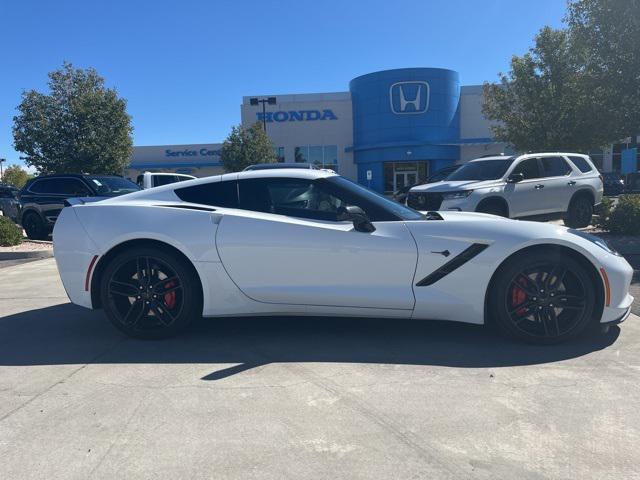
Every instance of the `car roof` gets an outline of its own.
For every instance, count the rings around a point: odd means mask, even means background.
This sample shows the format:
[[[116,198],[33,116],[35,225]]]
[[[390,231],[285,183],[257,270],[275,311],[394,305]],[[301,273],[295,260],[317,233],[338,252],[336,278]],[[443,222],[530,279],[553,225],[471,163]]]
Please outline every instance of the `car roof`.
[[[254,164],[247,167],[244,171],[260,170],[279,169],[285,169],[289,168],[298,169],[315,169],[317,168],[314,164],[306,163],[299,162],[297,163],[272,163]]]
[[[186,174],[182,173],[164,172],[153,172],[145,171],[144,174],[154,175],[161,176],[180,176],[193,177],[193,175]]]
[[[255,170],[237,172],[199,178],[138,191],[122,196],[108,199],[100,203],[119,203],[130,200],[162,199],[168,196],[174,196],[173,191],[179,189],[187,188],[194,186],[217,182],[261,178],[295,178],[312,180],[338,176],[334,171],[330,170],[285,168],[281,169]]]
[[[116,175],[102,174],[89,174],[67,173],[60,173],[56,174],[39,175],[30,180],[46,179],[49,178],[92,178],[96,177],[105,178],[124,178]]]

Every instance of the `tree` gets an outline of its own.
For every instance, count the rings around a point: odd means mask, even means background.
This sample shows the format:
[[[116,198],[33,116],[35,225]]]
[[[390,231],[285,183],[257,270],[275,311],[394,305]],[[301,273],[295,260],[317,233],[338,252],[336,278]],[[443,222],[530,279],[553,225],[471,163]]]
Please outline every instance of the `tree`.
[[[581,68],[574,52],[569,34],[566,30],[556,30],[545,26],[535,38],[535,46],[522,57],[514,56],[511,61],[511,71],[506,75],[500,74],[500,84],[485,84],[483,112],[487,118],[496,122],[491,128],[497,140],[512,144],[518,151],[585,151],[602,146],[610,140],[608,132],[601,128],[602,117],[598,115],[606,98],[601,93],[602,88],[584,79],[581,74]]]
[[[26,183],[32,176],[25,170],[18,165],[9,165],[5,170],[2,177],[2,182],[8,184],[12,185],[18,188],[22,188]]]
[[[640,131],[640,0],[575,0],[569,3],[566,20],[575,52],[580,58],[582,76],[589,83],[598,87],[598,94],[604,97],[599,114],[602,128],[608,129],[608,144],[629,136],[635,137]]]
[[[264,131],[261,123],[257,122],[247,129],[241,126],[233,126],[230,134],[224,142],[221,151],[221,160],[226,172],[234,172],[241,171],[249,165],[260,163],[276,163],[278,160],[272,143]]]
[[[72,172],[110,174],[121,174],[129,162],[132,149],[132,134],[131,118],[126,112],[126,101],[118,96],[115,90],[105,87],[103,78],[93,69],[74,69],[71,63],[65,63],[61,69],[49,73],[49,95],[32,90],[24,92],[18,109],[19,113],[14,119],[13,133],[15,149],[25,155],[25,163],[34,167],[41,173]]]

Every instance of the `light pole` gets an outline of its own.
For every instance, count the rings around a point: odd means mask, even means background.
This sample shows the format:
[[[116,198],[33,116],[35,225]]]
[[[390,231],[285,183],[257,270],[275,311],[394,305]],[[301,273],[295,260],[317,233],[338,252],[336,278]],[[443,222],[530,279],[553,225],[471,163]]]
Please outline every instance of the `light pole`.
[[[2,180],[3,176],[3,169],[2,164],[7,160],[3,158],[0,158],[0,181]]]
[[[261,103],[262,105],[262,111],[263,115],[262,119],[263,123],[263,128],[266,134],[266,104],[272,105],[276,105],[276,97],[269,97],[260,99],[256,97],[252,97],[254,98],[250,98],[250,105],[255,106]]]

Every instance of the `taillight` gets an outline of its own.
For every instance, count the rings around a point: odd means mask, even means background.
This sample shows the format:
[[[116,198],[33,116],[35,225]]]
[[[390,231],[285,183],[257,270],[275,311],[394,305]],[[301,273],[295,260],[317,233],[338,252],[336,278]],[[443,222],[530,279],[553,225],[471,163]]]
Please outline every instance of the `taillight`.
[[[602,183],[604,183],[604,179],[602,174],[599,174],[599,177]]]

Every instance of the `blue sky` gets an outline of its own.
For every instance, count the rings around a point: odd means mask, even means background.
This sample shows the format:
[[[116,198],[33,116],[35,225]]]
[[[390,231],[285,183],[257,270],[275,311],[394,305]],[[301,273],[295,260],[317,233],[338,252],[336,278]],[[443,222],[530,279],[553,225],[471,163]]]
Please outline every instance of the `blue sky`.
[[[119,1],[12,1],[0,1],[2,33],[0,44],[0,158],[7,158],[7,164],[19,163],[19,153],[14,151],[10,125],[23,90],[34,89],[46,91],[47,72],[59,68],[65,59],[78,67],[94,67],[128,102],[128,112],[133,117],[135,145],[222,142],[231,126],[240,122],[240,104],[242,95],[346,91],[351,78],[381,69],[422,66],[450,68],[459,71],[462,85],[495,80],[499,71],[507,71],[511,55],[524,53],[531,46],[533,37],[543,25],[560,26],[566,5],[564,0],[478,0],[242,1]]]

